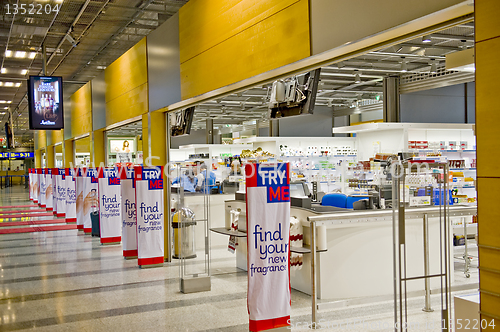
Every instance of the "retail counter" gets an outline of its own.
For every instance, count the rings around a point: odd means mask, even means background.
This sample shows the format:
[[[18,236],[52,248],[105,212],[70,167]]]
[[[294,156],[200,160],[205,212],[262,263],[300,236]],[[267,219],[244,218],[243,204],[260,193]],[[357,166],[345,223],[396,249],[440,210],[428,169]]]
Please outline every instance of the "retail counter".
[[[361,297],[391,295],[393,291],[393,247],[392,210],[369,210],[357,211],[347,210],[331,212],[292,207],[290,215],[300,220],[304,228],[304,245],[309,245],[310,233],[310,220],[315,220],[318,232],[326,231],[326,251],[317,253],[317,298],[333,300]],[[430,275],[439,273],[440,260],[439,251],[439,207],[428,207],[424,208],[406,208],[407,276],[415,276],[424,275],[423,248],[423,218],[427,213],[429,226]],[[304,254],[302,269],[291,271],[291,287],[310,295],[311,285],[310,254]],[[245,214],[246,206],[245,201],[232,200],[225,202],[226,215],[232,209],[241,209],[239,231],[246,232]],[[476,207],[462,206],[449,207],[450,219],[461,218],[471,219],[476,213]],[[240,237],[236,252],[236,266],[246,271],[246,237]],[[408,292],[424,290],[424,280],[417,280],[408,283]],[[431,288],[439,288],[440,283],[439,278],[434,278],[431,283]],[[451,274],[453,283],[453,263]]]

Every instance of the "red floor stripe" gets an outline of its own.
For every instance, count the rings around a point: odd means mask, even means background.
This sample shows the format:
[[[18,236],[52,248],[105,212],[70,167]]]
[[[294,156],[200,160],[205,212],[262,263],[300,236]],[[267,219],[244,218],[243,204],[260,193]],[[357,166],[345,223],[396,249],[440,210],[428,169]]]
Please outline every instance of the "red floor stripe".
[[[53,216],[53,213],[49,212],[45,212],[47,213],[41,213],[23,214],[18,214],[4,215],[0,215],[0,218],[8,219],[19,218],[34,217]]]
[[[76,225],[56,225],[52,226],[30,227],[18,228],[4,229],[0,229],[0,234],[9,234],[20,233],[41,232],[53,231],[64,230],[69,230],[76,229]]]
[[[46,224],[65,223],[66,223],[66,219],[49,219],[47,220],[32,220],[28,221],[8,222],[0,223],[0,227],[4,227],[19,226],[27,225]]]
[[[32,204],[28,205],[21,205],[5,206],[0,206],[0,209],[15,208],[19,208],[34,207],[38,207],[38,204]]]
[[[46,209],[32,209],[28,210],[14,210],[0,211],[0,217],[4,214],[8,214],[25,213],[42,212],[46,212]]]

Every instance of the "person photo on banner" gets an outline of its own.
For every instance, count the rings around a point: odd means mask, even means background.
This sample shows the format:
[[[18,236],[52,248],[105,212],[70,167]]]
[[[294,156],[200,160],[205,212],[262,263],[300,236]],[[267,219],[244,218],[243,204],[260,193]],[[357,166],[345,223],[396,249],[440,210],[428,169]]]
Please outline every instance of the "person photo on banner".
[[[53,190],[51,182],[46,188],[45,196],[47,200],[48,198],[49,200],[49,198],[52,194]]]
[[[84,200],[83,203],[83,211],[84,215],[88,214],[91,212],[91,208],[93,208],[97,207],[99,203],[97,194],[95,189],[92,189],[87,195]]]
[[[82,211],[83,207],[83,192],[80,192],[78,196],[77,195],[76,204],[76,212],[78,216]]]

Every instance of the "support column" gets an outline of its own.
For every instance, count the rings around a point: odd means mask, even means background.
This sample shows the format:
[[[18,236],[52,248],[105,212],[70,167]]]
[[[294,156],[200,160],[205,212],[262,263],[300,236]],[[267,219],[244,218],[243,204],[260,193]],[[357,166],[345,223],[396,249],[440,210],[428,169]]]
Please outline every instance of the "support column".
[[[69,168],[73,166],[74,167],[75,166],[74,155],[74,141],[70,139],[63,142],[64,146],[64,153],[63,157],[64,163],[65,168]]]
[[[480,309],[481,321],[485,320],[488,326],[481,331],[498,331],[500,319],[500,233],[499,212],[494,207],[497,202],[495,195],[500,185],[500,177],[497,166],[500,161],[500,156],[497,152],[498,130],[500,123],[500,105],[498,101],[498,85],[497,78],[500,73],[500,63],[497,58],[500,53],[500,26],[497,21],[500,16],[500,2],[496,0],[475,0],[475,54],[476,76],[476,123],[478,210],[478,222],[479,272]]]
[[[213,120],[212,118],[208,118],[207,120],[206,118],[206,143],[209,144],[214,144],[214,135],[213,124]]]
[[[383,81],[383,118],[384,122],[400,122],[400,114],[399,91],[399,78],[396,76],[392,76],[388,77],[385,77]]]
[[[91,166],[92,164],[96,167],[106,166],[105,153],[105,134],[104,130],[98,130],[91,133],[90,150],[90,156]]]
[[[55,166],[55,150],[53,145],[51,145],[46,147],[46,156],[47,160],[46,162],[47,168],[54,168]]]
[[[274,120],[269,119],[269,137],[279,137],[279,121],[278,119]]]
[[[260,127],[260,121],[258,120],[256,120],[256,137],[257,137],[261,136],[259,135]]]

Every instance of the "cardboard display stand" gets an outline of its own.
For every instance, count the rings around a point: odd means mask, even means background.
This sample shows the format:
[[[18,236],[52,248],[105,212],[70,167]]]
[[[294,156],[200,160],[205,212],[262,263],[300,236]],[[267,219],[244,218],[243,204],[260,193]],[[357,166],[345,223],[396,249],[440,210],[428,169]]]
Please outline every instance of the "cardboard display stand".
[[[261,163],[259,164],[247,164],[245,168],[246,180],[247,230],[248,295],[249,331],[259,331],[289,326],[291,306],[289,233],[290,225],[289,163]]]
[[[126,258],[137,258],[138,254],[137,245],[137,231],[136,202],[134,179],[134,168],[120,167],[119,170],[120,179],[121,197],[122,209],[121,214],[122,218],[122,236],[123,256]]]
[[[85,184],[85,180],[83,176],[87,170],[84,168],[75,168],[76,184],[76,200],[75,205],[76,211],[77,225],[77,229],[83,231],[84,227],[83,207],[84,195]]]
[[[122,228],[121,223],[121,197],[120,180],[117,168],[101,168],[98,169],[98,183],[99,205],[100,239],[101,244],[121,243]]]
[[[47,211],[53,211],[53,193],[52,174],[52,169],[50,168],[45,168],[45,183],[46,187],[45,194],[45,207]]]
[[[39,193],[39,206],[43,208],[47,207],[46,206],[46,191],[47,187],[46,180],[46,170],[47,169],[43,168],[42,169],[38,169],[39,175],[40,190]]]
[[[144,266],[162,264],[164,261],[164,224],[163,177],[163,166],[153,166],[149,167],[135,166],[134,171],[137,217],[137,236],[138,258],[138,266]]]
[[[58,178],[59,173],[59,169],[57,168],[52,168],[50,170],[51,172],[51,176],[53,192],[53,211],[54,215],[57,215],[58,187],[57,176]]]
[[[65,199],[65,215],[67,223],[77,223],[76,212],[76,187],[75,170],[72,168],[65,168],[65,182],[66,192]]]
[[[61,169],[57,169],[58,171],[56,182],[57,182],[57,213],[57,217],[65,217],[66,215],[66,193],[65,174],[65,170],[66,169],[62,168]]]
[[[91,235],[92,231],[92,225],[91,214],[96,212],[99,208],[98,193],[98,173],[96,168],[86,168],[83,177],[84,181],[83,188],[83,205],[82,210],[83,228],[85,234]]]

